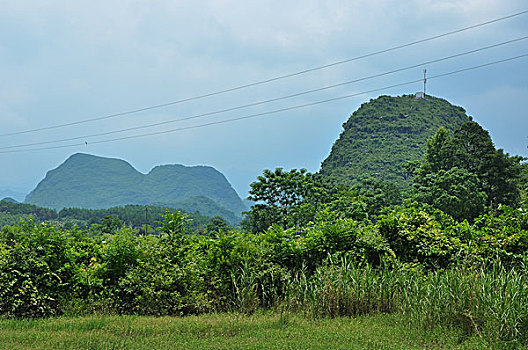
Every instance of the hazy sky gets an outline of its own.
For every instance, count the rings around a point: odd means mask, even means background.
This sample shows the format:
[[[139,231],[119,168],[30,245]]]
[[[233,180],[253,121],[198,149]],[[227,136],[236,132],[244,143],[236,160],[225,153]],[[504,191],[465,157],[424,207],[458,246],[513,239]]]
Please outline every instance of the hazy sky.
[[[0,0],[0,135],[79,121],[179,100],[303,70],[385,49],[495,19],[528,9],[528,3],[524,0],[319,1],[123,1]],[[424,67],[430,76],[528,53],[528,39],[451,60],[273,103],[150,128],[98,137],[84,136],[177,119],[297,93],[392,70],[510,40],[528,36],[528,13],[514,18],[406,48],[259,86],[134,114],[65,127],[9,136],[0,136],[0,152],[82,143],[81,146],[15,153],[0,153],[0,197],[8,189],[25,194],[35,187],[50,169],[55,168],[72,154],[79,152],[125,159],[143,173],[160,164],[211,165],[223,172],[243,198],[247,195],[248,184],[267,167],[302,168],[317,171],[341,131],[341,125],[362,103],[383,94],[394,95],[413,93],[422,89],[421,83],[369,93],[363,92],[421,78]],[[528,61],[526,57],[511,62],[428,81],[427,92],[461,106],[490,132],[496,145],[510,153],[528,156]],[[100,140],[198,125],[358,93],[362,94],[352,98],[240,121],[115,142],[92,144]],[[79,140],[18,148],[7,147],[75,137]]]

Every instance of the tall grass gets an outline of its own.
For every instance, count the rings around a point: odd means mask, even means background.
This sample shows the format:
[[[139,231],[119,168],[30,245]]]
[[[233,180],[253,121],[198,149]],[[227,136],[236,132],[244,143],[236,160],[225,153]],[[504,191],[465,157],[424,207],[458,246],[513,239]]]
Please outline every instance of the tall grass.
[[[471,268],[460,266],[443,271],[432,272],[420,279],[416,278],[410,284],[406,286],[400,300],[400,310],[408,315],[411,322],[430,330],[438,324],[461,328],[468,334],[476,334],[485,338],[491,342],[511,342],[526,343],[528,339],[528,280],[525,267],[513,268],[506,268],[499,261],[488,267]]]
[[[303,311],[313,317],[323,317],[356,316],[382,312],[389,313],[393,311],[395,304],[394,296],[397,286],[401,281],[386,265],[376,268],[368,264],[359,264],[349,261],[346,257],[342,257],[335,263],[331,262],[327,265],[318,268],[311,276],[307,276],[305,269],[296,273],[290,282],[286,302],[289,308]]]
[[[398,313],[404,315],[410,326],[426,330],[432,330],[438,327],[450,327],[460,329],[468,336],[475,335],[482,337],[492,344],[499,343],[513,345],[528,344],[528,278],[525,266],[515,267],[507,267],[498,262],[485,266],[476,266],[458,265],[446,270],[426,271],[419,269],[389,267],[387,263],[377,267],[367,264],[359,264],[343,256],[320,267],[310,274],[304,269],[282,276],[280,283],[264,285],[261,279],[249,277],[251,273],[244,268],[238,282],[244,281],[244,286],[235,290],[235,297],[244,308],[254,310],[263,305],[259,297],[266,294],[263,290],[270,286],[276,289],[270,292],[276,293],[280,288],[282,295],[281,300],[276,302],[276,307],[286,311],[300,311],[312,318],[367,315],[383,313]],[[248,307],[253,303],[254,307]]]

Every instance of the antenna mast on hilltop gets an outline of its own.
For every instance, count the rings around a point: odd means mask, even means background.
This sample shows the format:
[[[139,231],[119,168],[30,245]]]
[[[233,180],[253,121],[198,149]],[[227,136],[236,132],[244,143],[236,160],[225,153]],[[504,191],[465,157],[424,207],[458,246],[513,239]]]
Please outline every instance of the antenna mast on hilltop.
[[[427,80],[426,75],[427,71],[425,68],[423,71],[424,76],[423,81],[424,86],[423,93],[425,99],[426,91],[426,84]]]

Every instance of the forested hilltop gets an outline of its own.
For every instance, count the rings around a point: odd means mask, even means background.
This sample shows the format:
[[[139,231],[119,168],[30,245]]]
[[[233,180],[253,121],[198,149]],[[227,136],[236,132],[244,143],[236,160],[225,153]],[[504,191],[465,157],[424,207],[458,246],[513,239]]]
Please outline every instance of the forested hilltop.
[[[140,173],[128,163],[119,159],[106,158],[80,153],[73,155],[57,168],[48,172],[46,176],[26,198],[25,202],[43,207],[58,209],[75,207],[76,208],[101,209],[127,205],[144,205],[163,206],[182,209],[189,212],[197,212],[209,216],[221,216],[232,222],[239,220],[241,213],[247,208],[225,177],[212,167],[202,166],[186,167],[182,165],[164,165],[155,167],[147,174]]]
[[[357,183],[361,178],[370,177],[395,183],[400,189],[407,187],[410,168],[413,163],[421,160],[424,153],[426,141],[441,127],[451,130],[461,124],[471,120],[465,113],[463,108],[452,105],[448,101],[428,95],[424,98],[417,98],[413,95],[404,95],[398,97],[382,96],[361,105],[343,125],[343,131],[332,147],[331,153],[322,163],[320,173],[347,184]]]

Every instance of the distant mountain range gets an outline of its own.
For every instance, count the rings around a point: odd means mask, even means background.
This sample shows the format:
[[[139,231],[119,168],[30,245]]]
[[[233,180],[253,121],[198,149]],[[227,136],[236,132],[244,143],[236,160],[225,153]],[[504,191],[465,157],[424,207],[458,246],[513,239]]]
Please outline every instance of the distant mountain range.
[[[1,188],[0,189],[0,199],[3,198],[9,198],[13,199],[17,201],[23,201],[27,193],[20,190],[14,190],[9,188],[5,188],[3,187]]]
[[[235,217],[240,218],[241,212],[248,209],[222,173],[211,167],[205,166],[162,165],[154,168],[147,174],[141,173],[124,160],[100,157],[87,154],[79,153],[73,155],[57,168],[49,171],[37,187],[26,196],[25,202],[43,207],[58,209],[69,207],[96,209],[103,209],[130,204],[165,206],[177,208],[192,212],[199,211],[202,215],[213,216],[221,216],[231,221]]]
[[[381,180],[390,181],[402,188],[406,188],[407,172],[406,165],[413,161],[421,161],[424,153],[427,140],[434,135],[439,128],[453,129],[471,119],[462,107],[454,106],[445,100],[428,95],[424,98],[417,97],[413,95],[393,96],[381,96],[361,105],[343,125],[343,131],[335,142],[329,155],[322,163],[320,173],[343,183],[349,184],[357,182],[363,177],[371,177]]]

